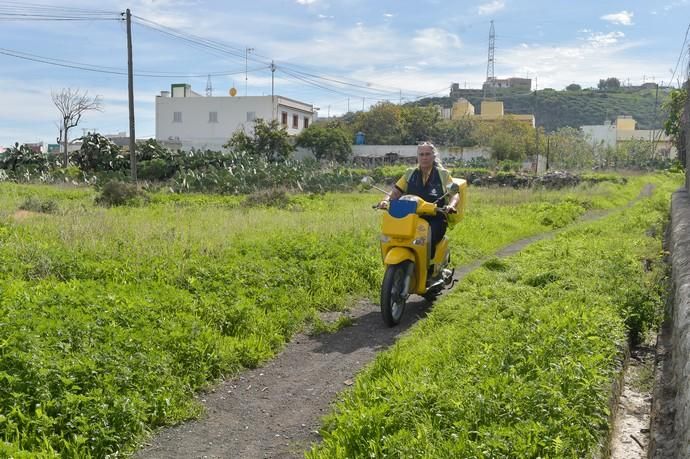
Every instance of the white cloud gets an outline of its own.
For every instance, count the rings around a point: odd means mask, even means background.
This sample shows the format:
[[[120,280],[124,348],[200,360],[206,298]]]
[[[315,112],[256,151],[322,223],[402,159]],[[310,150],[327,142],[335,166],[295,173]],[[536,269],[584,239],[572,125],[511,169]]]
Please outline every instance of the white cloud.
[[[619,42],[619,40],[625,36],[623,32],[617,31],[606,33],[591,33],[589,37],[588,36],[586,40],[594,47],[602,47],[615,44]]]
[[[394,15],[390,13],[385,13],[382,15],[386,18],[392,18]]]
[[[617,13],[613,13],[601,16],[600,20],[601,19],[610,22],[614,24],[627,25],[633,25],[632,19],[635,13],[624,10]]]
[[[627,57],[626,51],[644,44],[620,40],[624,35],[620,32],[613,32],[610,34],[594,33],[578,44],[574,43],[557,46],[532,45],[528,48],[515,47],[502,54],[502,58],[497,60],[498,73],[508,76],[529,74],[538,76],[539,88],[550,87],[556,89],[561,89],[573,82],[586,86],[595,86],[600,78],[618,75],[649,74],[650,69],[664,68],[663,60],[656,62]]]
[[[334,16],[330,15],[318,14],[318,18],[321,19],[334,19]]]
[[[303,5],[308,5],[312,4],[316,2],[316,0],[296,0],[297,3]]]
[[[428,28],[417,31],[415,36],[412,40],[418,53],[424,54],[438,50],[445,50],[453,48],[461,48],[461,43],[459,37],[443,29],[437,28]]]
[[[497,12],[501,10],[505,7],[505,2],[502,0],[493,0],[493,1],[481,5],[477,8],[479,15],[489,15]]]
[[[664,11],[669,11],[672,9],[686,5],[688,2],[688,0],[679,0],[681,1],[676,1],[666,5],[663,7]]]

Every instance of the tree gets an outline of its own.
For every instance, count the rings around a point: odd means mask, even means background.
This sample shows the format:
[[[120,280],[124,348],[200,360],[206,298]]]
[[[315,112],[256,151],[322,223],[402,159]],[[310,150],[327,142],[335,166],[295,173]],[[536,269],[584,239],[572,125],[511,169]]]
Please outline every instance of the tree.
[[[581,91],[582,87],[578,84],[573,83],[565,87],[566,91]]]
[[[608,90],[613,91],[620,89],[621,85],[619,80],[614,77],[610,77],[606,79],[600,79],[598,85],[598,89],[604,91]]]
[[[91,110],[102,111],[101,96],[89,97],[87,90],[83,94],[77,89],[66,88],[60,91],[51,93],[53,103],[60,113],[61,117],[59,121],[60,131],[59,142],[63,144],[63,166],[67,167],[69,158],[67,149],[68,147],[68,131],[79,124],[82,116],[85,112]]]
[[[441,120],[441,116],[438,110],[432,106],[406,106],[401,109],[401,128],[403,144],[407,144],[414,145],[422,141],[427,141],[432,139],[435,135],[437,131],[438,125]]]
[[[366,135],[367,143],[375,145],[394,145],[402,143],[401,107],[388,101],[383,101],[371,107],[368,112],[358,112],[353,123],[354,132],[363,131]]]
[[[535,129],[531,126],[525,123],[507,117],[503,119],[489,123],[485,122],[479,124],[478,133],[479,144],[490,147],[492,158],[498,161],[508,160],[515,161],[523,160],[527,157],[536,153],[536,136]],[[540,146],[540,152],[545,150]]]
[[[468,118],[453,120],[443,120],[438,123],[435,135],[433,139],[435,144],[440,145],[458,147],[467,147],[477,145],[477,129],[476,122]]]
[[[263,119],[257,118],[254,123],[253,136],[248,135],[242,128],[235,132],[230,139],[223,147],[243,152],[254,158],[260,158],[270,162],[276,162],[287,159],[294,152],[294,147],[291,143],[287,130],[275,120],[266,123]]]
[[[670,92],[668,97],[661,106],[668,113],[668,117],[664,124],[665,133],[671,137],[672,141],[678,152],[678,158],[685,167],[686,161],[686,136],[683,127],[683,121],[687,122],[687,118],[688,114],[685,114],[684,109],[688,95],[687,88],[675,89]]]
[[[347,131],[336,121],[332,121],[325,124],[317,123],[310,126],[298,135],[296,145],[302,147],[310,149],[316,158],[320,160],[323,159],[340,162],[345,162],[352,155],[351,141],[351,137]]]
[[[594,149],[588,142],[583,132],[578,129],[570,127],[564,127],[559,129],[554,133],[549,136],[549,164],[555,168],[568,169],[586,169],[591,168],[594,164]]]

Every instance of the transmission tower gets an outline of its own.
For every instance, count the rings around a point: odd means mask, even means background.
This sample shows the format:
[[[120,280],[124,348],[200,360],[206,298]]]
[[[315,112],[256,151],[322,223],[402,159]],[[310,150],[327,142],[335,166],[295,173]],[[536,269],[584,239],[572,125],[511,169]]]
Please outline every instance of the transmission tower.
[[[486,98],[487,94],[486,95],[487,85],[491,85],[492,96],[495,100],[496,95],[495,80],[494,68],[495,36],[495,31],[493,21],[491,19],[490,26],[489,40],[488,55],[487,70],[486,81],[484,87],[484,98]]]
[[[207,97],[211,97],[213,92],[213,89],[211,80],[211,76],[209,73],[206,86],[206,95]]]

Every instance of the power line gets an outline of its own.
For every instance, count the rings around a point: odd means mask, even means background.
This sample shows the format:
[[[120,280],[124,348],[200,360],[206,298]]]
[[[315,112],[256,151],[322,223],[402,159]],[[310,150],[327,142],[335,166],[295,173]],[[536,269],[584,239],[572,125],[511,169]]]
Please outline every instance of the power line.
[[[688,34],[690,33],[690,23],[686,29],[686,30],[683,43],[681,47],[680,53],[675,67],[671,77],[671,86],[672,84],[681,61],[684,57],[688,50],[686,47],[688,38]]]
[[[4,48],[0,48],[0,54],[9,56],[25,60],[42,63],[50,65],[99,73],[118,75],[127,75],[127,71],[123,69],[119,69],[111,67],[103,67],[90,64],[68,61],[40,56]],[[175,78],[179,77],[196,78],[207,76],[224,76],[242,74],[245,70],[236,70],[238,71],[216,72],[208,72],[201,74],[177,74],[161,72],[147,71],[143,71],[135,73],[136,76],[154,78]],[[250,72],[265,70],[265,67],[249,69]]]
[[[15,2],[0,2],[0,20],[5,21],[54,21],[105,20],[121,20],[120,13],[116,11],[94,10],[49,6],[50,5],[27,4]]]
[[[277,68],[291,77],[311,85],[326,90],[344,95],[358,97],[361,93],[368,97],[375,96],[393,97],[398,95],[400,88],[385,87],[371,83],[319,75],[302,70],[295,66],[277,61]],[[271,59],[258,53],[253,53],[249,57],[245,56],[245,47],[235,46],[222,42],[205,38],[171,28],[142,17],[134,15],[135,20],[138,24],[176,39],[181,40],[194,47],[201,47],[235,57],[243,60],[247,59],[270,66]],[[348,86],[362,90],[359,95],[343,92],[341,86]],[[404,94],[411,94],[417,92],[406,90]],[[257,58],[264,57],[264,61]],[[318,84],[315,80],[319,80]]]

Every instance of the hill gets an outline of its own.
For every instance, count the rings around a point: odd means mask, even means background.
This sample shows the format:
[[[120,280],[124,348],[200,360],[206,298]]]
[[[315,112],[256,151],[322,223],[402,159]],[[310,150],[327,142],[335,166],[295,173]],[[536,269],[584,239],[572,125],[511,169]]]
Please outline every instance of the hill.
[[[535,113],[537,125],[549,132],[567,126],[577,128],[583,125],[603,124],[604,120],[614,120],[619,115],[631,115],[636,119],[638,129],[661,128],[667,115],[660,107],[670,91],[670,88],[659,88],[657,99],[655,89],[631,89],[623,88],[617,92],[588,89],[577,91],[558,91],[550,89],[522,93],[504,91],[496,95],[497,100],[503,100],[505,113],[526,114]],[[469,100],[479,113],[483,92],[477,89],[464,89],[459,91],[459,95]],[[449,108],[456,99],[450,97],[424,98],[414,105],[436,104]]]

